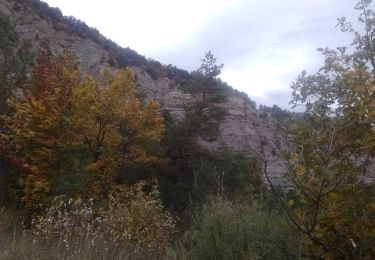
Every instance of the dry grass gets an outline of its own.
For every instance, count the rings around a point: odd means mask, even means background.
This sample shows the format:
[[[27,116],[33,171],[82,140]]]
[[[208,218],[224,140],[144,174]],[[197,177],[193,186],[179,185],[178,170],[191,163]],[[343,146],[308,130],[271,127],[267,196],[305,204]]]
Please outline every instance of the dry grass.
[[[113,246],[106,244],[92,246],[90,239],[87,240],[79,238],[76,244],[68,249],[59,240],[40,241],[28,236],[18,234],[18,235],[14,237],[2,238],[0,246],[0,259],[28,259],[32,260],[43,259],[57,259],[55,260],[66,259],[157,259],[161,256],[157,255],[145,250],[129,245]]]
[[[160,259],[175,233],[175,220],[167,213],[163,211],[160,201],[155,193],[146,194],[142,191],[143,183],[132,186],[120,186],[115,188],[110,197],[106,207],[99,209],[94,209],[93,201],[91,200],[85,202],[79,199],[75,200],[71,199],[67,201],[56,199],[50,208],[46,209],[43,215],[38,216],[32,219],[30,228],[24,228],[18,224],[22,222],[17,220],[11,213],[4,210],[0,210],[0,259]]]

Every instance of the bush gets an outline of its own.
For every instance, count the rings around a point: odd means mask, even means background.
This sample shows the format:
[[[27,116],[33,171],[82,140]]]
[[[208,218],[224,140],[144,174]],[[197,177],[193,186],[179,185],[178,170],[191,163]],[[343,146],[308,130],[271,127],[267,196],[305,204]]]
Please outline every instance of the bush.
[[[215,199],[206,204],[203,208],[201,212],[195,220],[192,230],[186,233],[184,241],[174,249],[169,251],[169,257],[172,259],[245,259],[294,259],[298,258],[299,239],[294,231],[276,210],[267,209],[258,205],[251,207],[241,205],[228,201],[220,199]]]
[[[149,194],[145,194],[142,190],[145,184],[141,182],[132,186],[119,185],[113,192],[110,197],[109,206],[108,210],[103,215],[102,228],[101,232],[106,233],[110,236],[114,236],[123,240],[130,240],[138,246],[146,248],[152,251],[163,251],[166,246],[174,236],[175,230],[175,220],[169,213],[164,212],[158,194],[156,190]]]
[[[34,238],[34,243],[44,243],[52,240],[56,242],[67,250],[75,253],[80,252],[85,249],[89,249],[99,254],[105,254],[110,250],[122,248],[134,253],[139,252],[148,252],[154,255],[161,255],[164,249],[173,236],[175,229],[175,221],[169,214],[164,212],[157,194],[153,193],[147,194],[142,191],[144,187],[144,183],[139,183],[132,186],[127,186],[123,185],[117,186],[111,194],[107,207],[103,209],[94,209],[92,201],[84,202],[80,200],[70,200],[66,202],[57,200],[43,215],[33,219],[31,233]]]

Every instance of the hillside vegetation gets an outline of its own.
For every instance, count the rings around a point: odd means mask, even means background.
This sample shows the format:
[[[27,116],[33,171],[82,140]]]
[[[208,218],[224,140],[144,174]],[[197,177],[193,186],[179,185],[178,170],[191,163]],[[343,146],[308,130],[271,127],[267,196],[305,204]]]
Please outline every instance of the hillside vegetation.
[[[264,138],[259,134],[260,147],[247,156],[225,147],[211,151],[200,145],[202,140],[215,140],[220,132],[219,126],[228,112],[223,105],[230,95],[244,96],[218,79],[223,67],[210,51],[202,58],[200,67],[190,73],[146,59],[130,49],[123,49],[80,21],[64,17],[58,9],[52,9],[40,1],[16,0],[20,8],[25,5],[36,10],[41,18],[52,20],[56,29],[91,38],[113,54],[119,71],[104,70],[96,75],[88,75],[83,72],[76,54],[68,50],[63,55],[55,56],[46,50],[34,54],[28,42],[19,37],[7,16],[0,14],[0,259],[311,259],[375,259],[375,185],[367,179],[372,175],[375,147],[374,123],[375,117],[375,14],[370,0],[362,0],[356,5],[363,28],[357,32],[345,18],[338,19],[341,31],[354,34],[352,48],[322,49],[323,66],[314,76],[303,72],[293,84],[292,105],[305,107],[303,114],[294,114],[276,107],[260,107],[264,117],[270,116],[287,130],[291,145],[287,147],[277,138]],[[184,107],[184,117],[177,120],[155,102],[147,100],[137,88],[131,65],[143,66],[152,76],[164,73],[178,81],[181,89],[194,97],[194,101]],[[273,185],[268,168],[276,153],[287,165],[284,176],[289,186],[287,190]]]

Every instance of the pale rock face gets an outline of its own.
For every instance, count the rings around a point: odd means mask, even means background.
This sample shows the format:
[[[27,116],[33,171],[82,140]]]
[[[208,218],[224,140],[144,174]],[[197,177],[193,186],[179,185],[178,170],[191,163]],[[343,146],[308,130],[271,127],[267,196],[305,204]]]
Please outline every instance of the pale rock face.
[[[83,71],[90,73],[96,73],[103,69],[115,70],[119,68],[113,66],[111,55],[107,50],[92,40],[83,38],[79,36],[70,34],[63,30],[60,30],[50,21],[42,19],[28,7],[20,6],[13,1],[7,0],[0,0],[0,11],[10,17],[12,22],[16,25],[16,30],[22,38],[30,40],[35,51],[46,46],[54,54],[61,54],[65,49],[73,50],[80,58]],[[257,110],[238,97],[230,96],[224,106],[228,112],[227,116],[220,126],[220,134],[215,142],[200,141],[200,144],[210,149],[219,149],[223,147],[227,147],[250,156],[260,152],[261,148],[261,140],[267,139],[269,143],[274,141],[276,135],[282,136],[274,121],[269,118],[262,118]],[[147,98],[155,100],[159,103],[162,109],[168,110],[173,117],[180,120],[184,114],[184,106],[194,101],[194,97],[178,88],[172,80],[166,77],[158,78],[154,80],[146,71],[138,67],[131,67],[135,74],[137,85],[143,92],[147,94]],[[269,157],[268,171],[273,182],[278,185],[283,183],[281,177],[285,169],[285,165],[281,159],[272,153],[273,145],[267,145],[263,150]]]
[[[68,35],[65,31],[57,29],[52,22],[40,18],[32,9],[25,6],[21,6],[14,1],[4,0],[0,0],[0,11],[8,16],[16,26],[16,30],[22,38],[30,40],[35,51],[47,47],[54,54],[61,54],[66,49],[72,50],[80,57],[82,68],[86,71],[92,73],[96,73],[102,69],[110,67],[110,54],[101,46],[89,39],[84,39],[76,35]]]
[[[136,67],[131,68],[135,74],[138,87],[145,93],[146,93],[148,98],[155,100],[160,104],[161,108],[169,111],[174,118],[179,119],[184,116],[184,106],[189,104],[195,100],[190,94],[184,92],[179,88],[176,85],[173,81],[166,77],[159,78],[155,80],[146,72],[142,68]]]
[[[267,156],[268,165],[267,170],[272,181],[276,185],[286,185],[281,176],[285,171],[285,164],[272,150],[273,144],[267,145],[262,149],[260,143],[262,139],[272,143],[276,138],[280,138],[285,148],[286,142],[275,122],[270,117],[264,118],[260,117],[260,113],[241,98],[230,96],[225,104],[223,105],[227,112],[225,119],[220,125],[220,133],[216,141],[211,142],[200,140],[201,145],[210,149],[219,149],[225,147],[231,148],[232,150],[243,153],[249,156],[254,156],[254,154],[263,153]],[[139,88],[145,92],[149,98],[158,101],[162,108],[168,110],[172,116],[178,119],[182,118],[184,114],[184,105],[187,105],[194,101],[194,97],[175,86],[171,80],[165,77],[154,80],[143,69],[132,67],[133,71],[135,72]]]

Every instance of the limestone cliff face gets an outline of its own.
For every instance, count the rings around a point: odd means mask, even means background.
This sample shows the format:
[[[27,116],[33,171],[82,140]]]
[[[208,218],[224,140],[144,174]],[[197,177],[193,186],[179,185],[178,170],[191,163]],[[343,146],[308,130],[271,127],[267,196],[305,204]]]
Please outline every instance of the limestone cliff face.
[[[275,184],[283,184],[281,176],[285,170],[285,166],[282,160],[276,155],[278,151],[272,151],[276,146],[273,142],[281,142],[277,146],[285,147],[286,141],[282,130],[270,116],[266,117],[261,116],[260,112],[244,100],[238,97],[230,96],[224,106],[227,112],[227,114],[220,126],[220,133],[216,141],[212,142],[201,140],[201,144],[206,147],[212,149],[219,149],[223,147],[228,147],[235,151],[243,153],[252,157],[255,153],[267,157],[269,175]],[[175,118],[179,118],[183,117],[184,111],[184,105],[190,103],[195,100],[191,95],[183,92],[176,86],[173,81],[165,77],[154,80],[143,69],[132,67],[137,76],[137,82],[139,87],[146,92],[148,97],[152,99],[157,100],[163,109],[167,109]],[[261,142],[266,142],[263,148]]]
[[[0,0],[0,11],[9,17],[16,27],[16,30],[22,38],[30,40],[35,51],[41,49],[41,48],[50,50],[54,54],[61,54],[65,49],[70,49],[77,53],[81,59],[83,70],[90,72],[96,72],[102,69],[110,67],[110,54],[101,46],[89,39],[86,39],[74,34],[67,34],[63,29],[63,27],[59,28],[57,24],[53,22],[53,19],[43,19],[30,7],[21,4],[16,1]]]
[[[16,30],[22,38],[30,40],[35,51],[42,48],[47,49],[54,54],[60,54],[67,49],[73,50],[79,57],[84,71],[90,73],[95,73],[105,68],[115,70],[120,68],[116,63],[115,54],[105,48],[99,43],[91,38],[68,32],[63,22],[58,22],[50,17],[41,17],[38,12],[23,1],[9,0],[0,0],[0,12],[10,17],[11,21],[15,24]],[[268,142],[273,142],[275,138],[281,131],[270,117],[262,117],[258,111],[244,100],[238,97],[230,96],[224,106],[228,112],[227,116],[220,126],[220,134],[216,141],[210,142],[202,140],[201,144],[211,149],[217,149],[226,146],[249,155],[263,151],[268,157],[269,165],[268,170],[275,183],[280,183],[282,174],[284,170],[284,164],[272,151],[273,145]],[[168,110],[176,119],[184,116],[184,105],[193,101],[194,97],[180,90],[174,81],[166,76],[151,77],[144,68],[137,66],[131,66],[136,76],[137,84],[147,95],[149,99],[157,100],[162,108]]]

